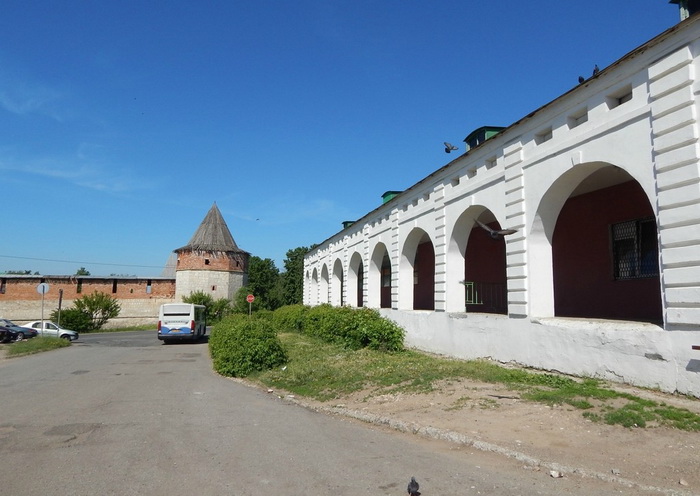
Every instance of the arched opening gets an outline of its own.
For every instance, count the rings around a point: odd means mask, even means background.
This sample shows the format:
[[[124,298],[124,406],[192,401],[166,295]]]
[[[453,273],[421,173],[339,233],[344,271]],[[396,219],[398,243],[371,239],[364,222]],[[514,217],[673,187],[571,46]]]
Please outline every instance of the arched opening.
[[[508,314],[505,234],[498,234],[502,231],[501,226],[492,214],[488,211],[484,211],[475,221],[469,234],[464,267],[465,307],[467,312],[476,312],[498,314]]]
[[[401,266],[399,277],[401,305],[416,310],[435,310],[435,255],[433,243],[427,233],[421,229],[417,228],[409,234],[404,244]]]
[[[348,278],[346,290],[347,292],[347,300],[350,305],[354,305],[358,307],[364,306],[364,271],[361,254],[355,252],[350,259],[348,274]]]
[[[607,163],[596,162],[578,165],[554,181],[541,200],[529,236],[529,286],[532,315],[645,321],[661,323],[663,319],[659,271],[658,236],[654,212],[648,197],[638,182],[625,170]]]
[[[357,307],[364,307],[364,269],[362,264],[359,264],[357,272]]]
[[[330,303],[335,306],[343,306],[344,304],[343,293],[344,281],[342,264],[340,259],[336,259],[333,268],[333,274],[331,286],[331,298]]]
[[[319,296],[318,303],[321,304],[325,303],[329,303],[329,296],[328,292],[329,286],[329,275],[327,266],[324,263],[321,270],[321,277],[319,287]]]
[[[311,285],[309,298],[309,302],[312,306],[318,304],[318,293],[319,289],[318,284],[319,284],[318,277],[318,272],[315,267],[312,272],[311,281]]]
[[[619,168],[608,166],[589,175],[572,191],[558,215],[552,239],[554,302],[555,316],[644,321],[663,323],[659,273],[658,232],[653,209],[643,189],[631,176]]]
[[[391,308],[392,278],[391,262],[388,253],[385,251],[382,258],[380,274],[381,274],[380,289],[381,294],[380,303],[380,308]]]
[[[367,276],[368,280],[367,288],[368,306],[374,308],[378,307],[383,308],[391,308],[392,288],[392,271],[390,258],[385,244],[380,242],[374,247],[370,261],[369,272]]]

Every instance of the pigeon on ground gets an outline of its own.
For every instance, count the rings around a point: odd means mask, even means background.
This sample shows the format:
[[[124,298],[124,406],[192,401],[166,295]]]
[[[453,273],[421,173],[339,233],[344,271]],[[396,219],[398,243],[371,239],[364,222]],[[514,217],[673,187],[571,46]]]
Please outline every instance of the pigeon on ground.
[[[515,229],[504,229],[496,231],[480,221],[476,220],[477,224],[482,228],[488,232],[490,236],[494,239],[500,239],[507,235],[515,234],[518,231]]]
[[[444,142],[445,147],[445,151],[446,153],[450,153],[451,151],[458,150],[458,147],[455,146],[447,142]]]
[[[408,494],[411,496],[420,496],[419,488],[419,484],[418,483],[415,479],[415,477],[411,477],[411,479],[408,485],[407,490]]]

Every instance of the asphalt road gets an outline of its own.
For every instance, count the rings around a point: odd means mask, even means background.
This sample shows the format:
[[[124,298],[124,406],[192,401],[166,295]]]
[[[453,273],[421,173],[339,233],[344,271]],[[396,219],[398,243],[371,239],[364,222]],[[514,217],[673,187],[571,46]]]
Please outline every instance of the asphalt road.
[[[0,495],[402,495],[412,474],[420,483],[423,496],[476,494],[495,495],[630,494],[593,479],[553,479],[525,468],[517,461],[399,433],[387,429],[314,412],[257,389],[212,373],[206,343],[162,345],[152,331],[83,335],[71,347],[37,355],[0,361]]]

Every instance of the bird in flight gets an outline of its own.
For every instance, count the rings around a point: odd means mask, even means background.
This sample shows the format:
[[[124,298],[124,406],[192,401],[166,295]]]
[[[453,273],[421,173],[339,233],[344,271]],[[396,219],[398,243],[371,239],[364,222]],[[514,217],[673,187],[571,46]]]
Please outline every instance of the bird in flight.
[[[419,484],[415,479],[415,477],[411,477],[411,479],[409,483],[408,484],[407,491],[410,496],[420,496],[419,488]]]
[[[452,151],[458,150],[458,147],[455,146],[450,143],[446,142],[444,142],[445,150],[446,153],[450,153]]]
[[[477,220],[476,219],[477,224],[483,229],[486,230],[493,239],[500,239],[507,235],[515,234],[517,231],[516,229],[509,229],[495,230],[491,228],[485,224]]]

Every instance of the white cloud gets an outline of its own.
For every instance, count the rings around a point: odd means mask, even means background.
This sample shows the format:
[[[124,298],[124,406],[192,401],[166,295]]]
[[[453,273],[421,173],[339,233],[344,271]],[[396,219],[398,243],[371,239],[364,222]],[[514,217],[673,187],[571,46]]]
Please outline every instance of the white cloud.
[[[33,85],[25,83],[2,81],[0,88],[0,107],[14,114],[23,116],[32,114],[43,115],[50,117],[58,121],[62,121],[62,117],[57,110],[55,105],[62,97],[61,93],[54,89],[38,85]]]
[[[129,169],[123,166],[115,167],[109,165],[104,157],[90,159],[89,156],[101,147],[84,143],[79,146],[74,157],[30,157],[25,159],[3,156],[8,154],[4,150],[0,150],[0,171],[6,171],[53,179],[73,184],[80,187],[105,192],[120,193],[149,188],[148,182],[131,175]]]

